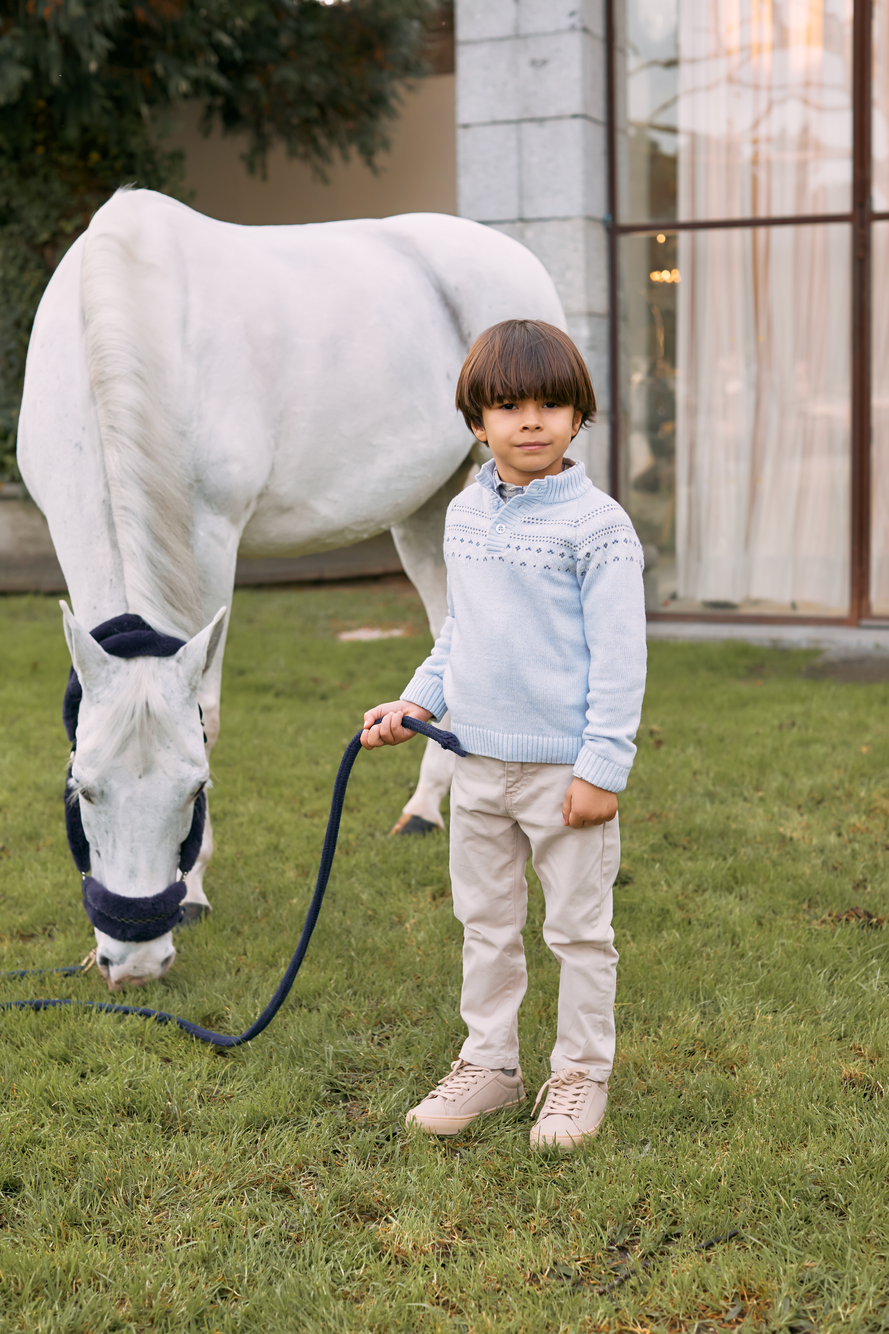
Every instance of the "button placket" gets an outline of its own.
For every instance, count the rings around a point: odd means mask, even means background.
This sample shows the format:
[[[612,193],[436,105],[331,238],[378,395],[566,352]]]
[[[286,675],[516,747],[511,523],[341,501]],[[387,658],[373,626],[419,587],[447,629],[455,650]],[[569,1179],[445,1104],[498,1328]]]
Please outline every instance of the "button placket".
[[[506,540],[514,525],[506,521],[509,517],[506,512],[507,506],[503,505],[495,512],[489,525],[487,537],[487,550],[489,555],[502,558],[506,545]]]

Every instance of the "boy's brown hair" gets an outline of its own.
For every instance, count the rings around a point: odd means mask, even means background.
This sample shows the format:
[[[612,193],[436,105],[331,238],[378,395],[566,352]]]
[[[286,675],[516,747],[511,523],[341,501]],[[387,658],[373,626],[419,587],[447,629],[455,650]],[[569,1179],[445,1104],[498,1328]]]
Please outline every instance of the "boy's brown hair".
[[[482,410],[498,403],[531,398],[571,405],[582,413],[581,427],[594,419],[596,411],[595,395],[587,368],[578,350],[567,334],[546,322],[526,319],[511,319],[499,323],[484,331],[472,345],[459,376],[456,391],[456,407],[462,412],[469,428],[483,426]]]

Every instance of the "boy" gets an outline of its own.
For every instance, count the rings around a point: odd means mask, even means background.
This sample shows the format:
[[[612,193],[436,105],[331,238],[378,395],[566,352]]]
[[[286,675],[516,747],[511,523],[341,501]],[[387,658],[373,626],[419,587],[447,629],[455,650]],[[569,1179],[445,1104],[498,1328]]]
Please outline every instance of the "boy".
[[[613,1012],[617,959],[611,926],[612,888],[619,864],[618,794],[625,786],[633,758],[644,687],[646,652],[641,547],[625,512],[586,478],[583,465],[565,457],[572,438],[595,414],[595,397],[584,361],[567,335],[542,321],[508,320],[485,331],[473,345],[458,379],[456,402],[475,435],[494,456],[449,507],[445,532],[449,616],[431,652],[397,701],[379,705],[365,714],[364,748],[398,744],[416,735],[401,726],[404,715],[439,720],[449,709],[452,727],[470,755],[457,760],[450,801],[450,865],[455,914],[464,926],[462,1013],[469,1035],[450,1072],[406,1118],[431,1133],[455,1135],[477,1116],[521,1103],[525,1094],[518,1058],[517,1013],[528,983],[521,935],[527,908],[526,861],[530,851],[547,902],[543,937],[561,964],[557,1035],[545,1103],[531,1131],[532,1148],[554,1143],[567,1151],[596,1134],[604,1114],[615,1046]]]

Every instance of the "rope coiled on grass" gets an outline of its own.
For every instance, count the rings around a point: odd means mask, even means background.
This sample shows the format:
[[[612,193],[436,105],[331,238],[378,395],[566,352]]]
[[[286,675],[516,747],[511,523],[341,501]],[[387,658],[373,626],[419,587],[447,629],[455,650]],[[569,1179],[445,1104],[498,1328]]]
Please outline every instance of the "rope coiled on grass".
[[[335,781],[330,811],[315,889],[296,950],[272,999],[254,1023],[238,1036],[221,1034],[169,1013],[143,1007],[120,1005],[104,1002],[88,1002],[69,999],[39,999],[17,1000],[0,1003],[1,1010],[18,1009],[42,1010],[72,1006],[77,1006],[114,1014],[132,1015],[173,1024],[200,1041],[222,1048],[232,1048],[248,1043],[261,1034],[271,1022],[287,998],[304,958],[319,915],[333,863],[346,791],[352,768],[361,746],[359,731],[346,746]],[[463,757],[467,754],[456,735],[406,715],[401,725],[434,740],[443,748]],[[56,970],[35,970],[75,974],[85,969],[83,964]],[[19,977],[27,975],[27,971],[17,971],[4,976]]]

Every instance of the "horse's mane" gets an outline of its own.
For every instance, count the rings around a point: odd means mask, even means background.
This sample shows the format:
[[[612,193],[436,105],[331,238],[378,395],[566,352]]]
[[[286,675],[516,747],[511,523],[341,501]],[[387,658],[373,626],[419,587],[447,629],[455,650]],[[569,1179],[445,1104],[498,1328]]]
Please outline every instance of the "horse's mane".
[[[181,729],[166,700],[161,672],[162,660],[149,657],[139,657],[120,665],[126,677],[123,687],[99,713],[95,729],[87,733],[78,747],[78,781],[68,786],[69,801],[99,779],[113,762],[126,750],[140,774],[159,761],[163,763],[164,751],[171,745],[184,756],[192,758],[182,736]]]
[[[115,531],[121,555],[128,609],[140,614],[157,629],[191,637],[202,625],[200,586],[192,545],[192,484],[183,465],[183,452],[167,369],[173,312],[163,306],[174,256],[163,256],[163,239],[169,232],[158,224],[154,196],[123,189],[94,216],[87,233],[82,264],[81,292],[90,376],[96,404]]]

